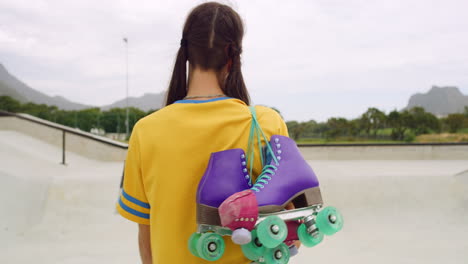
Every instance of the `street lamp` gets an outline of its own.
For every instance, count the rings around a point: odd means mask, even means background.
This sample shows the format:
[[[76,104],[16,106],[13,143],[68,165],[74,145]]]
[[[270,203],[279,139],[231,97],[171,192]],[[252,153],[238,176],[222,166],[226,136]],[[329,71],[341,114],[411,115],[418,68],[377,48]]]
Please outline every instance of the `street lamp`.
[[[128,41],[127,37],[124,37],[123,40],[125,44],[126,50],[126,117],[125,121],[126,129],[126,140],[129,136],[129,110],[128,97],[129,85],[128,66]]]

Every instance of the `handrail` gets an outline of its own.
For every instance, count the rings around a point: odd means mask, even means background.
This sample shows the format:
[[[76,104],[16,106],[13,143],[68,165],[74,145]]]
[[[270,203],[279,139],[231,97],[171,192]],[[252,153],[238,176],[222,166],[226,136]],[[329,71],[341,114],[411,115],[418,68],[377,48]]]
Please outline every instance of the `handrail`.
[[[17,113],[13,113],[0,110],[0,117],[14,117],[32,122],[49,127],[60,130],[64,132],[87,138],[93,140],[106,144],[123,149],[128,149],[128,144],[120,142],[104,137],[100,136],[63,125],[62,125],[29,115],[30,114]]]

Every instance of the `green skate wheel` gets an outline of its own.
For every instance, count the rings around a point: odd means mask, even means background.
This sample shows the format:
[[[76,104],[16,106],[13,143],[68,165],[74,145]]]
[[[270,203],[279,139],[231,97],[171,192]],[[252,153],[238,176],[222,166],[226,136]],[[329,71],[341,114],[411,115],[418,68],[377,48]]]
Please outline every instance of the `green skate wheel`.
[[[265,247],[270,248],[274,248],[281,244],[285,240],[287,236],[287,227],[284,221],[277,216],[269,216],[259,224],[256,229],[258,237],[260,241]]]
[[[222,257],[225,249],[225,244],[223,239],[220,235],[213,233],[205,233],[200,236],[196,245],[196,249],[199,256],[204,259],[210,261],[215,261]]]
[[[200,257],[197,251],[196,246],[201,235],[201,234],[195,232],[195,233],[192,234],[189,239],[188,244],[189,251],[195,256],[198,257]]]
[[[283,243],[282,243],[277,247],[272,249],[268,249],[266,250],[264,260],[265,264],[287,264],[289,260],[290,256],[290,252],[288,246]]]
[[[332,207],[326,207],[317,214],[316,219],[316,225],[319,231],[325,234],[326,235],[332,235],[341,230],[343,226],[343,218],[336,208]]]
[[[324,237],[323,233],[319,232],[314,236],[310,234],[307,232],[307,228],[305,224],[301,224],[298,229],[297,232],[299,239],[302,244],[307,247],[311,247],[315,246],[320,243],[323,239]]]
[[[265,251],[265,247],[261,244],[258,238],[256,230],[252,230],[251,233],[252,238],[250,242],[244,245],[241,245],[241,247],[245,257],[246,257],[250,260],[254,261],[258,261],[261,257],[263,257]]]

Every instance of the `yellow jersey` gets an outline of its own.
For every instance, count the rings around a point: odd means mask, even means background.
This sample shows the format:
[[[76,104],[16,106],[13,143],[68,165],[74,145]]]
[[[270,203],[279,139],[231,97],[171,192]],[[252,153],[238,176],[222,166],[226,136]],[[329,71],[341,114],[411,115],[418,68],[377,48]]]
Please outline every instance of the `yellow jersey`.
[[[153,264],[210,263],[193,255],[188,250],[188,241],[191,234],[197,230],[196,219],[196,193],[199,182],[207,166],[211,153],[240,147],[246,151],[252,119],[249,107],[241,100],[226,97],[207,100],[180,100],[153,113],[139,120],[134,127],[130,140],[125,166],[123,189],[117,207],[118,212],[124,217],[137,223],[150,225]],[[287,128],[281,117],[276,111],[264,106],[256,106],[257,120],[268,139],[273,135],[288,135]],[[240,246],[233,243],[229,237],[224,237],[226,246],[224,255],[215,263],[234,264],[251,263],[243,255]],[[258,149],[256,149],[253,177],[261,173],[261,165]]]

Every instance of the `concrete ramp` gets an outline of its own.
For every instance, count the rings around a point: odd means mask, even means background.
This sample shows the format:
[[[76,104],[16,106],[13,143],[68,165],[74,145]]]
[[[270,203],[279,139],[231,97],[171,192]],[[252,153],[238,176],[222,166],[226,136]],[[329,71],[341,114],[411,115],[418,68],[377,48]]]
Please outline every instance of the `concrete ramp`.
[[[325,203],[341,209],[345,219],[344,229],[335,236],[326,237],[322,243],[316,247],[303,249],[301,254],[292,260],[291,263],[386,263],[390,264],[399,263],[465,263],[468,259],[468,241],[466,237],[468,233],[468,185],[460,183],[454,174],[465,169],[468,165],[466,161],[433,160],[429,161],[357,161],[311,161],[310,163],[320,177]]]
[[[42,218],[49,185],[52,179],[52,174],[56,174],[60,168],[57,162],[53,163],[55,151],[54,148],[44,143],[26,135],[12,131],[0,131],[0,158],[2,166],[0,168],[0,200],[5,202],[0,206],[0,227],[4,234],[2,234],[9,237],[22,233],[30,227],[40,222]],[[55,157],[55,161],[59,160]]]
[[[1,208],[2,211],[0,221],[0,227],[2,231],[2,235],[10,238],[23,233],[32,226],[41,222],[43,215],[48,186],[48,181],[29,181],[20,177],[14,176],[0,170],[1,187],[0,194],[0,200],[5,202]]]
[[[105,162],[91,159],[68,152],[67,160],[69,164],[65,166],[60,164],[61,148],[18,132],[0,130],[0,201],[0,263],[134,263],[138,258],[138,250],[136,242],[136,225],[132,224],[115,214],[115,206],[123,166],[123,162]]]
[[[325,203],[337,207],[345,217],[345,228],[334,236],[328,237],[315,248],[300,248],[300,254],[290,260],[291,264],[321,263],[336,264],[350,263],[387,264],[403,263],[446,264],[466,264],[468,259],[468,187],[466,183],[468,164],[466,160],[309,160],[319,178]],[[100,161],[69,153],[67,166],[59,165],[61,152],[59,147],[17,132],[0,130],[0,200],[0,263],[30,264],[62,264],[139,263],[137,236],[137,225],[115,215],[115,206],[123,163]]]
[[[460,172],[456,174],[455,173],[455,178],[459,181],[465,184],[468,184],[468,170],[465,170]]]

